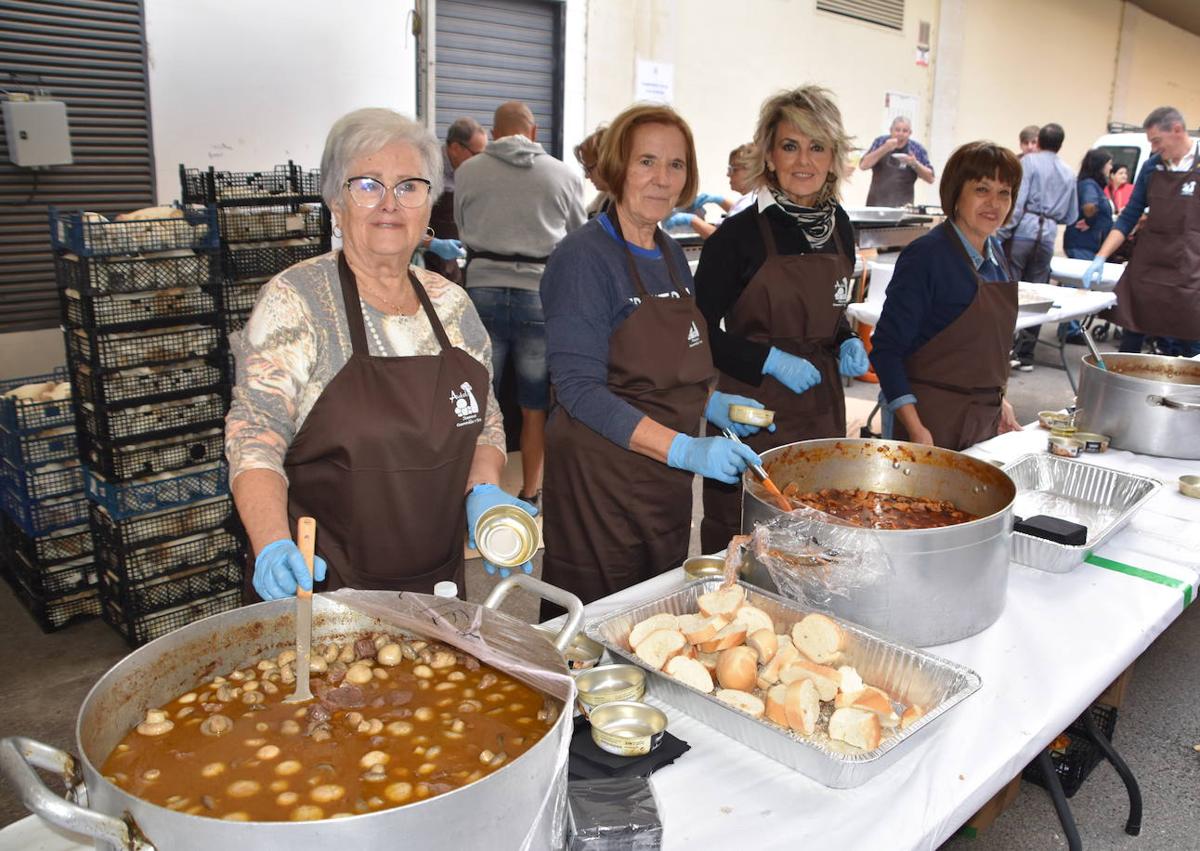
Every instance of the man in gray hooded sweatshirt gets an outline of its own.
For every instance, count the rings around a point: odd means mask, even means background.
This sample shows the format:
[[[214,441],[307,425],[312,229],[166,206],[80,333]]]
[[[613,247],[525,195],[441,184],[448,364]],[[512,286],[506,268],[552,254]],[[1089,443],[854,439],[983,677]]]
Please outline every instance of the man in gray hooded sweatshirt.
[[[537,126],[530,109],[522,102],[510,100],[495,110],[492,137],[481,155],[462,162],[455,174],[454,216],[460,238],[469,253],[465,285],[491,338],[494,375],[497,390],[510,352],[514,358],[518,403],[522,412],[521,442],[523,483],[519,497],[536,502],[541,486],[544,451],[544,430],[549,400],[549,384],[545,353],[545,327],[539,289],[547,258],[566,234],[585,223],[581,177],[536,142]]]

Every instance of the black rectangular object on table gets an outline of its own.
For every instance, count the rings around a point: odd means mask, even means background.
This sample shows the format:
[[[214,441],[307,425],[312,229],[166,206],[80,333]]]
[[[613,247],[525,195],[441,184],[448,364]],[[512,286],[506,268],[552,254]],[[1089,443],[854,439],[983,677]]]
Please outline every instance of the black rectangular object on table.
[[[1087,527],[1081,524],[1046,515],[1036,515],[1025,519],[1015,517],[1014,531],[1019,532],[1069,546],[1081,546],[1086,543],[1088,531]]]
[[[569,830],[568,851],[655,851],[661,847],[663,828],[653,791],[648,780],[642,777],[622,777],[569,781],[567,790]]]

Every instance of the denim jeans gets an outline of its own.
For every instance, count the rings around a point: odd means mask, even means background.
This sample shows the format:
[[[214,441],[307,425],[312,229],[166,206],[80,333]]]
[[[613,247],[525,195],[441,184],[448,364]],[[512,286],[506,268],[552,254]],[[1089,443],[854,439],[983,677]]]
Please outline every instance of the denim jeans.
[[[1012,239],[1008,246],[1010,267],[1017,280],[1033,283],[1049,283],[1050,273],[1050,261],[1053,254],[1053,243],[1024,239]],[[1041,326],[1034,326],[1017,332],[1013,355],[1023,364],[1032,364],[1035,346]],[[1046,227],[1056,227],[1052,221]]]
[[[546,352],[545,320],[539,291],[512,288],[478,287],[467,290],[491,339],[494,385],[496,394],[509,354],[513,355],[517,385],[517,401],[520,408],[546,411],[549,404],[549,387]]]

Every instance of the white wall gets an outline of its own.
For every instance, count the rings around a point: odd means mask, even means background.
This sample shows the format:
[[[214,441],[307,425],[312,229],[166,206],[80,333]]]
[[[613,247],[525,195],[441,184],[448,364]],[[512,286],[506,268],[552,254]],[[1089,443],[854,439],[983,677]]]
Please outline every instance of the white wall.
[[[1200,126],[1200,35],[1187,32],[1164,21],[1127,2],[1124,9],[1112,106],[1112,120],[1139,125],[1150,111],[1162,105],[1173,105],[1182,112],[1190,128]]]
[[[57,328],[34,331],[13,332],[0,334],[0,380],[50,373],[57,367],[65,365],[66,357],[62,331]]]
[[[326,134],[333,122],[348,111],[365,106],[387,106],[412,115],[415,111],[415,45],[408,21],[412,0],[353,0],[347,3],[312,0],[144,0],[158,200],[164,204],[180,197],[178,166],[255,170],[292,160],[307,168],[318,168]]]

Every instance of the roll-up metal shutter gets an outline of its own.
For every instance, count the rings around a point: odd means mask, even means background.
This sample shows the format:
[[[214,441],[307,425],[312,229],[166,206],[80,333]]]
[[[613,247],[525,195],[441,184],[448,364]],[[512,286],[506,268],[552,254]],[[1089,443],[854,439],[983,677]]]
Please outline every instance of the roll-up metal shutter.
[[[435,50],[436,133],[443,141],[447,127],[460,116],[471,116],[489,130],[495,108],[507,100],[521,100],[529,106],[538,124],[538,140],[553,156],[562,157],[562,104],[564,3],[534,0],[437,0]]]
[[[48,96],[66,102],[74,163],[38,171],[19,168],[10,162],[4,133],[0,131],[0,332],[52,327],[58,324],[59,311],[48,232],[47,205],[112,214],[154,204],[154,190],[142,0],[0,0],[0,89],[13,92],[45,91]]]

